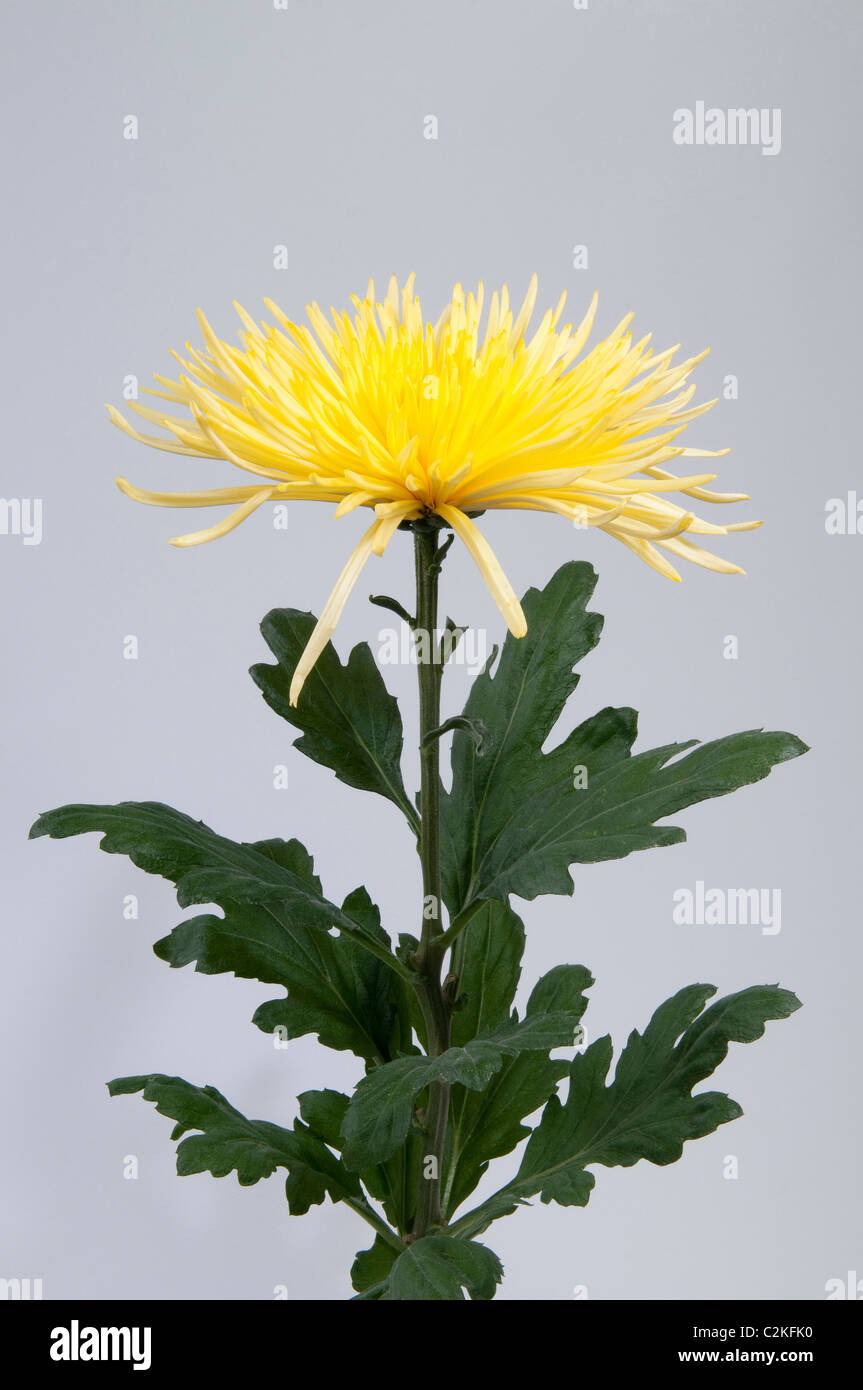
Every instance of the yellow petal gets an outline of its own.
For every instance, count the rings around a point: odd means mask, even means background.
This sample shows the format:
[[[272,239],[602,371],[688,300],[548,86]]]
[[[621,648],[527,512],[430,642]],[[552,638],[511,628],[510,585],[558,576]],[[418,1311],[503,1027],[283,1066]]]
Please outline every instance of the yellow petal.
[[[122,415],[117,409],[110,404],[106,404],[111,422],[129,436],[139,442],[169,452],[185,455],[200,457],[200,450],[179,443],[175,440],[162,437],[146,435],[136,430]]]
[[[445,504],[438,508],[438,513],[452,528],[467,547],[485,580],[490,592],[506,621],[510,632],[517,637],[523,637],[528,629],[522,608],[507,578],[488,543],[473,522],[458,508]]]
[[[271,498],[277,489],[270,487],[256,490],[239,507],[220,522],[210,528],[170,539],[170,543],[177,547],[187,547],[205,543],[223,536],[236,527],[264,502]]]
[[[131,485],[124,477],[117,477],[115,481],[118,487],[125,495],[138,502],[167,507],[202,507],[243,502],[259,494],[261,489],[255,486],[231,487],[188,493],[169,493],[143,490]]]
[[[289,692],[289,704],[295,706],[307,678],[321,653],[331,639],[347,600],[367,560],[374,550],[380,529],[392,527],[390,521],[375,521],[365,532],[346,563],[311,635],[295,669]]]
[[[712,403],[696,403],[691,375],[704,353],[678,360],[678,346],[655,352],[648,333],[635,338],[629,314],[588,350],[597,302],[595,294],[580,322],[560,327],[565,297],[535,319],[538,281],[532,276],[522,306],[512,306],[506,286],[494,293],[484,311],[484,290],[456,287],[437,321],[424,321],[412,274],[402,285],[392,276],[380,301],[370,281],[365,298],[350,297],[354,312],[331,310],[328,317],[311,301],[306,323],[294,323],[273,302],[265,300],[273,321],[259,323],[237,303],[241,347],[221,340],[201,312],[202,347],[172,354],[180,366],[178,380],[157,375],[152,405],[129,402],[123,414],[109,406],[112,423],[139,442],[179,455],[226,460],[242,470],[247,487],[199,492],[151,493],[120,483],[127,495],[155,506],[233,505],[239,508],[216,527],[175,540],[184,546],[223,536],[277,487],[289,498],[335,503],[338,517],[361,505],[376,509],[375,551],[382,551],[400,521],[434,511],[465,539],[512,631],[523,631],[523,614],[500,566],[466,513],[489,509],[535,509],[589,520],[670,578],[677,573],[651,541],[681,546],[675,553],[720,572],[737,572],[737,567],[692,547],[691,537],[755,528],[755,521],[719,526],[695,517],[669,495],[719,504],[745,500],[744,495],[708,492],[713,473],[670,474],[663,466],[674,459],[715,459],[725,452],[686,446],[680,436]],[[128,421],[134,413],[165,431],[162,437],[142,433]],[[190,413],[188,420],[154,409],[168,403]]]

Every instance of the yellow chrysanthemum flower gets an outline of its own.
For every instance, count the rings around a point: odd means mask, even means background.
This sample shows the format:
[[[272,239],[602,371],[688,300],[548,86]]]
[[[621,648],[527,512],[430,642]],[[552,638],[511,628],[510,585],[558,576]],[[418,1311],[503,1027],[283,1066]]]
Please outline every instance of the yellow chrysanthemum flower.
[[[725,574],[743,571],[694,545],[686,536],[752,529],[759,522],[713,525],[666,499],[671,490],[708,503],[746,500],[746,495],[705,492],[715,473],[676,477],[662,466],[674,457],[714,457],[727,452],[685,448],[674,443],[686,424],[716,402],[689,407],[696,387],[685,383],[703,354],[672,365],[677,348],[654,354],[648,336],[633,344],[629,316],[580,359],[595,317],[596,295],[579,326],[558,328],[566,295],[527,337],[538,289],[535,275],[518,314],[510,308],[507,287],[493,294],[482,332],[483,287],[465,297],[460,285],[436,324],[424,322],[412,275],[401,290],[394,276],[380,304],[371,281],[364,301],[353,295],[354,317],[331,310],[331,323],[315,303],[306,308],[313,330],[289,321],[272,301],[264,301],[279,325],[257,324],[235,303],[244,330],[241,350],[219,339],[198,311],[206,352],[187,346],[190,361],[173,353],[184,371],[176,382],[156,375],[161,388],[148,393],[189,409],[190,421],[130,401],[130,410],[168,431],[168,436],[143,435],[109,405],[111,420],[133,438],[168,452],[228,460],[259,480],[248,486],[175,494],[139,490],[120,477],[119,487],[132,499],[161,506],[239,505],[216,526],[173,539],[181,547],[224,536],[263,503],[275,497],[337,502],[337,518],[363,505],[376,516],[351,555],[327,603],[293,678],[291,702],[329,639],[367,557],[382,554],[398,525],[433,513],[465,542],[514,635],[523,636],[527,626],[518,599],[472,516],[492,508],[524,508],[558,513],[576,524],[601,527],[666,577],[680,579],[664,551]]]

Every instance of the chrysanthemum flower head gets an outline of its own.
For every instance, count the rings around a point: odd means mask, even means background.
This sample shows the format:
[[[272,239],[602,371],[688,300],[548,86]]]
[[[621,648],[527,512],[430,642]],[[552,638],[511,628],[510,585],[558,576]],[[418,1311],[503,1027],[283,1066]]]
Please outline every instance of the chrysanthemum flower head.
[[[596,295],[578,326],[560,326],[565,294],[529,333],[538,288],[535,275],[517,314],[511,308],[506,287],[493,294],[485,319],[483,286],[466,296],[459,285],[437,323],[424,322],[412,275],[401,289],[393,276],[384,301],[377,302],[371,281],[364,299],[352,297],[354,315],[307,306],[310,327],[293,323],[269,300],[265,301],[276,323],[258,325],[236,304],[243,327],[240,349],[218,339],[199,310],[205,351],[188,346],[177,381],[157,376],[158,387],[148,393],[189,411],[187,419],[130,401],[134,413],[168,432],[160,436],[140,433],[111,405],[111,421],[137,440],[176,454],[228,460],[256,480],[248,485],[187,493],[144,492],[120,478],[117,485],[134,500],[168,507],[230,506],[234,509],[213,527],[175,538],[173,545],[188,546],[221,537],[271,498],[333,502],[338,518],[359,507],[371,508],[375,517],[348,559],[297,668],[291,690],[292,703],[329,638],[367,557],[382,554],[399,524],[432,515],[455,532],[470,551],[514,635],[523,636],[527,626],[517,596],[472,517],[495,508],[554,512],[577,525],[601,527],[661,574],[679,580],[669,554],[726,574],[743,571],[693,544],[691,536],[750,529],[759,522],[713,525],[668,499],[672,491],[704,502],[736,502],[746,496],[705,491],[713,472],[676,476],[663,467],[673,458],[713,458],[724,452],[682,447],[676,440],[688,423],[716,402],[690,405],[696,388],[687,379],[704,354],[674,363],[677,347],[654,354],[647,337],[633,343],[629,315],[589,351],[583,352],[595,318]]]

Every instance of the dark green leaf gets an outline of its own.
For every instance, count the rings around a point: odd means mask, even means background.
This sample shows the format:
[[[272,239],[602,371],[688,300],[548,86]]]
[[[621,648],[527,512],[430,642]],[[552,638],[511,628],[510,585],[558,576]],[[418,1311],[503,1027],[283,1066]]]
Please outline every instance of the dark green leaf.
[[[529,630],[519,641],[508,635],[495,676],[487,669],[474,681],[464,714],[487,725],[491,751],[480,759],[471,740],[456,731],[452,746],[452,789],[442,797],[442,843],[446,902],[454,918],[477,899],[573,892],[569,865],[623,857],[638,849],[681,842],[686,837],[682,828],[654,823],[700,801],[724,794],[765,777],[774,765],[807,751],[794,735],[755,730],[722,738],[695,748],[693,740],[630,756],[638,717],[629,709],[605,709],[573,731],[548,753],[541,752],[578,680],[572,668],[597,642],[603,620],[585,609],[596,580],[591,566],[573,562],[564,565],[541,591],[531,589],[522,601]]]
[[[288,1039],[315,1032],[322,1043],[337,1050],[349,1049],[369,1063],[412,1050],[408,997],[403,981],[346,936],[292,931],[289,920],[282,924],[295,947],[290,978],[280,980],[288,990],[287,997],[262,1003],[252,1021],[266,1033],[281,1028]],[[245,923],[243,915],[228,911],[225,918],[193,919],[199,923],[206,920],[210,940],[221,940],[227,930],[243,950],[255,923]],[[376,922],[380,943],[389,942],[379,925],[378,913],[364,889],[358,889],[346,899],[342,910],[369,931]],[[157,953],[177,964],[185,964],[185,928],[191,924],[181,923],[165,941],[157,944]]]
[[[412,1129],[404,1142],[384,1163],[363,1169],[359,1173],[360,1180],[370,1195],[380,1201],[388,1221],[400,1233],[409,1232],[413,1227],[424,1154],[427,1146],[422,1135],[418,1130]]]
[[[359,1082],[346,1114],[342,1129],[344,1161],[355,1171],[383,1162],[400,1146],[409,1131],[415,1097],[433,1081],[457,1082],[473,1090],[482,1089],[503,1063],[504,1057],[535,1049],[541,1051],[571,1043],[578,1020],[569,1013],[540,1013],[519,1022],[515,1018],[488,1034],[432,1057],[421,1055],[404,1057],[376,1068]]]
[[[340,1132],[345,1113],[349,1104],[349,1097],[332,1089],[327,1089],[320,1091],[305,1091],[297,1097],[301,1117],[310,1130],[332,1148],[339,1152],[341,1147]]]
[[[515,912],[505,904],[493,901],[484,902],[462,932],[457,944],[459,1007],[452,1017],[451,1041],[453,1046],[462,1046],[480,1033],[490,1031],[509,1020],[520,976],[525,937],[523,924]]]
[[[394,1263],[399,1256],[397,1251],[377,1235],[370,1249],[358,1252],[351,1269],[352,1287],[359,1293],[364,1293],[387,1282]]]
[[[361,1198],[360,1181],[335,1158],[324,1143],[298,1120],[291,1131],[263,1121],[248,1120],[213,1087],[196,1087],[178,1077],[153,1074],[120,1078],[108,1083],[109,1093],[113,1096],[143,1092],[143,1099],[155,1102],[158,1112],[177,1121],[171,1137],[176,1140],[191,1130],[201,1131],[182,1139],[177,1150],[177,1171],[181,1176],[206,1172],[220,1178],[235,1171],[241,1185],[251,1185],[271,1175],[278,1167],[287,1169],[286,1193],[292,1215],[302,1215],[329,1195],[333,1201]]]
[[[353,787],[376,792],[398,805],[416,831],[419,819],[404,789],[400,764],[403,736],[397,701],[388,692],[367,643],[357,645],[343,667],[332,644],[328,643],[306,680],[296,707],[289,705],[289,692],[293,673],[315,625],[315,616],[292,609],[275,609],[266,616],[260,628],[276,659],[278,665],[257,664],[249,672],[273,710],[303,733],[294,746],[310,758],[332,769],[340,780]]]
[[[395,1262],[389,1275],[385,1297],[391,1300],[464,1301],[465,1288],[472,1300],[491,1300],[502,1277],[503,1269],[499,1259],[490,1249],[479,1243],[444,1235],[429,1235],[411,1244]]]
[[[586,1205],[595,1179],[586,1169],[591,1164],[628,1167],[643,1159],[662,1166],[679,1160],[685,1141],[704,1136],[742,1113],[740,1106],[720,1091],[692,1094],[692,1087],[709,1075],[726,1056],[730,1042],[750,1042],[762,1036],[767,1020],[786,1018],[801,1006],[794,994],[775,985],[755,986],[725,997],[701,1013],[716,987],[696,984],[681,990],[657,1010],[643,1035],[633,1031],[618,1061],[613,1082],[606,1084],[612,1057],[611,1039],[603,1036],[571,1063],[569,1092],[565,1106],[553,1096],[529,1141],[516,1179],[457,1224],[455,1229],[471,1236],[533,1195],[565,1205]]]
[[[99,847],[110,853],[127,853],[135,865],[174,881],[180,906],[215,901],[225,916],[205,914],[185,920],[155,946],[156,953],[176,968],[194,962],[203,974],[228,973],[284,986],[289,997],[262,1005],[254,1020],[266,1032],[282,1026],[290,1038],[314,1031],[328,1047],[352,1050],[366,1061],[379,1061],[411,1047],[404,982],[396,972],[407,972],[392,954],[377,911],[363,888],[351,893],[340,910],[323,896],[310,856],[299,842],[274,840],[248,844],[231,842],[188,816],[158,803],[122,803],[115,807],[67,806],[40,816],[30,835],[66,836],[97,830],[105,832]]]
[[[567,1060],[552,1058],[546,1053],[531,1051],[506,1060],[484,1090],[474,1093],[459,1086],[453,1087],[448,1151],[445,1169],[444,1208],[448,1218],[471,1193],[487,1169],[489,1160],[509,1153],[531,1132],[521,1121],[545,1104],[555,1092],[557,1083],[569,1072]],[[588,1005],[584,992],[594,983],[590,972],[581,966],[560,965],[541,978],[532,991],[526,1010],[526,1017],[561,1011],[579,1021]],[[501,967],[496,966],[492,980]]]
[[[405,1144],[383,1164],[364,1170],[359,1174],[360,1180],[368,1192],[382,1203],[387,1218],[398,1231],[408,1231],[412,1225],[422,1159],[422,1147],[418,1136],[411,1135]],[[349,1102],[348,1096],[333,1090],[303,1092],[298,1098],[301,1116],[311,1131],[338,1153],[342,1149],[341,1128]]]

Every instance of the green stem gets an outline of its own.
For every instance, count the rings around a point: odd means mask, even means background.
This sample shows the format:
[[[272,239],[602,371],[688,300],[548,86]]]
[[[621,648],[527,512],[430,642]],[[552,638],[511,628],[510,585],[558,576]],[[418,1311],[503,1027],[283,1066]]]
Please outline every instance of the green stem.
[[[454,946],[459,940],[464,930],[469,924],[474,915],[485,905],[484,900],[477,900],[468,908],[452,921],[447,931],[438,936],[435,944],[444,951]],[[460,974],[460,963],[457,967],[454,963],[453,968],[455,975]]]
[[[379,1215],[365,1198],[344,1197],[342,1201],[364,1219],[389,1246],[400,1253],[404,1250],[404,1245],[399,1237]]]
[[[414,985],[426,1027],[428,1055],[437,1056],[448,1048],[450,1039],[450,1007],[441,986],[441,968],[445,950],[436,939],[441,933],[440,803],[439,739],[428,740],[426,736],[440,724],[440,689],[442,673],[437,637],[438,580],[441,557],[437,528],[421,522],[414,525],[417,600],[416,621],[420,714],[421,773],[421,827],[420,846],[423,886],[423,907],[420,943],[415,956],[416,977]],[[429,1086],[425,1126],[427,1138],[413,1235],[420,1237],[441,1222],[441,1183],[449,1110],[449,1084],[438,1080]]]

